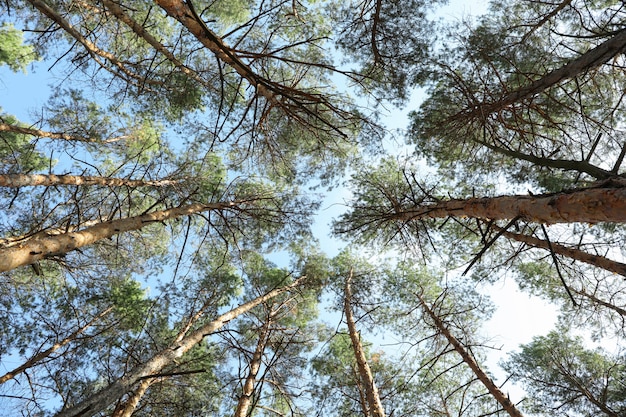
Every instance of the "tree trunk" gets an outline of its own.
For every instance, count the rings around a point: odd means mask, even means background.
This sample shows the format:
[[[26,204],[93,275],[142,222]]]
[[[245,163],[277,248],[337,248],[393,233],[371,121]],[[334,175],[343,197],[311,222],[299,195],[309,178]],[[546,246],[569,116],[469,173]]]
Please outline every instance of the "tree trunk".
[[[87,417],[100,413],[128,392],[138,382],[147,378],[159,376],[159,372],[168,366],[173,364],[189,350],[200,343],[206,337],[218,330],[231,320],[270,299],[299,285],[306,277],[302,277],[288,285],[274,290],[266,294],[239,306],[220,316],[184,337],[158,353],[145,363],[135,368],[122,377],[81,402],[58,413],[56,417]]]
[[[234,414],[234,417],[247,417],[252,401],[257,376],[261,366],[263,354],[265,349],[270,331],[269,327],[270,327],[272,320],[272,315],[271,312],[262,327],[256,347],[249,365],[249,371],[244,384],[243,389]]]
[[[496,400],[511,417],[523,417],[523,415],[510,400],[495,384],[480,367],[473,358],[463,346],[450,332],[440,319],[428,306],[423,298],[418,293],[417,296],[420,303],[427,314],[433,321],[438,330],[445,336],[448,341],[460,355],[465,363],[469,366],[476,376],[483,384]]]
[[[177,184],[180,181],[174,180],[136,180],[121,178],[117,178],[93,176],[84,176],[45,174],[0,174],[0,186],[5,187],[51,186],[60,185],[81,185],[112,186],[121,187],[119,186],[136,187],[160,187]]]
[[[166,47],[147,31],[145,27],[131,18],[128,14],[127,15],[119,4],[111,0],[103,0],[102,2],[107,9],[118,19],[123,22],[133,30],[136,34],[142,38],[164,56],[183,73],[208,89],[218,93],[213,85],[203,78],[194,70],[190,68],[183,63],[169,50]]]
[[[75,141],[93,143],[98,143],[102,144],[115,142],[126,138],[126,136],[117,137],[104,140],[100,140],[61,133],[49,132],[37,129],[23,127],[13,124],[9,124],[0,122],[0,132],[6,132],[19,133],[36,137],[40,137],[70,141]]]
[[[19,245],[0,249],[0,272],[8,271],[23,265],[29,265],[51,256],[62,255],[101,240],[121,233],[140,229],[149,224],[179,217],[212,210],[225,210],[237,208],[237,202],[221,202],[223,203],[199,204],[192,204],[171,209],[153,212],[133,217],[106,221],[79,231],[55,235],[36,236]]]
[[[593,165],[587,161],[583,161],[562,159],[553,159],[527,154],[521,152],[508,149],[479,140],[475,140],[475,142],[497,152],[515,159],[521,159],[532,163],[533,165],[570,171],[575,171],[581,173],[585,173],[598,180],[608,179],[617,175],[612,172]]]
[[[554,70],[528,85],[510,93],[493,103],[487,103],[477,106],[471,110],[471,116],[482,117],[501,110],[510,105],[532,97],[556,85],[564,80],[571,79],[600,66],[624,51],[626,47],[626,29],[622,29],[609,39],[558,69]]]
[[[612,260],[602,256],[588,253],[578,249],[565,246],[558,243],[551,242],[528,235],[506,231],[502,234],[508,238],[527,244],[527,245],[548,250],[552,249],[556,254],[591,265],[626,277],[626,264]],[[502,230],[502,228],[495,226],[495,230]]]
[[[145,394],[150,386],[156,382],[160,378],[148,378],[141,381],[138,386],[127,399],[119,404],[115,409],[111,415],[111,417],[130,417],[135,410],[141,399]]]
[[[346,281],[344,303],[344,311],[346,316],[346,320],[355,356],[360,377],[364,387],[368,404],[369,413],[365,417],[369,415],[376,417],[385,417],[385,413],[378,392],[371,370],[368,364],[360,341],[360,337],[357,330],[351,307],[351,290],[350,283],[352,276],[352,269],[350,275]]]
[[[547,224],[579,222],[591,223],[602,222],[613,222],[617,223],[626,222],[626,187],[602,187],[581,189],[552,194],[523,196],[516,195],[441,201],[416,206],[412,208],[398,208],[395,213],[388,216],[392,219],[407,221],[429,218],[464,217],[500,220],[519,218],[531,222]]]
[[[44,351],[38,353],[21,365],[9,372],[8,372],[0,377],[0,384],[4,383],[9,380],[12,379],[19,374],[32,367],[42,360],[48,357],[53,353],[62,347],[74,340],[97,321],[109,313],[112,309],[111,306],[96,316],[86,324],[62,340],[54,344],[49,348]]]

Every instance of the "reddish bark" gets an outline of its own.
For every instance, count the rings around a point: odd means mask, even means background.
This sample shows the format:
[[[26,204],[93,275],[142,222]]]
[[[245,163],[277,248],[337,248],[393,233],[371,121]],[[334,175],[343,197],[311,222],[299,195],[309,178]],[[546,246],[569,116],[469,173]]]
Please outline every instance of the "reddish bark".
[[[626,187],[597,187],[568,191],[554,194],[521,196],[516,195],[441,201],[421,205],[411,208],[401,208],[389,216],[393,219],[407,221],[428,218],[466,217],[499,220],[519,218],[527,221],[546,224],[578,222],[594,223],[599,222],[614,222],[619,223],[626,222]]]

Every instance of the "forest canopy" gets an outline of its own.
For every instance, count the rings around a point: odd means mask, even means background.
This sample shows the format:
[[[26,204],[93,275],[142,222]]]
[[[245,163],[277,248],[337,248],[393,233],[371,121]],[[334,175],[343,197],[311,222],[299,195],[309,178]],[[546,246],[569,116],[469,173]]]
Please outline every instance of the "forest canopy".
[[[626,155],[626,3],[619,0],[493,0],[477,15],[462,15],[462,1],[332,0],[4,0],[0,10],[0,408],[15,416],[404,416],[509,416],[618,417],[626,414],[626,171],[623,166]],[[523,295],[557,310],[555,328],[519,346],[508,346],[498,367],[488,358],[500,347],[484,326],[509,299],[488,296],[512,281]],[[45,77],[49,91],[25,86],[20,98],[2,93],[10,79],[27,83],[34,77]]]

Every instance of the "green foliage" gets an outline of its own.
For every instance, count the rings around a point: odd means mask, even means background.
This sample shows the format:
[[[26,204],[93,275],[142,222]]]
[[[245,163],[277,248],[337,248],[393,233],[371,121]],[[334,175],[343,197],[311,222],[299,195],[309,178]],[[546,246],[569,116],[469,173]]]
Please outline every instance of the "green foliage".
[[[42,170],[50,166],[52,161],[39,150],[35,146],[27,135],[19,133],[9,132],[4,131],[0,133],[0,173],[24,173]],[[5,114],[0,114],[0,120],[10,125],[15,125],[22,126],[15,117]]]
[[[140,283],[130,278],[126,278],[119,280],[110,280],[110,289],[108,293],[103,295],[105,301],[111,304],[114,308],[114,312],[120,319],[120,327],[124,329],[130,329],[139,330],[150,305],[150,301],[147,297],[147,290],[143,289]]]
[[[545,336],[535,337],[531,343],[524,345],[519,353],[512,354],[503,367],[512,374],[514,379],[523,383],[529,395],[529,411],[541,415],[568,416],[573,414],[588,417],[601,415],[614,416],[622,415],[626,410],[626,392],[623,383],[626,372],[623,356],[610,354],[600,349],[593,350],[586,348],[582,338],[569,335],[565,329],[558,329]]]
[[[38,59],[33,47],[24,43],[22,31],[17,29],[11,24],[3,23],[0,27],[0,65],[7,65],[13,72],[21,71],[26,72],[26,68],[28,64]]]

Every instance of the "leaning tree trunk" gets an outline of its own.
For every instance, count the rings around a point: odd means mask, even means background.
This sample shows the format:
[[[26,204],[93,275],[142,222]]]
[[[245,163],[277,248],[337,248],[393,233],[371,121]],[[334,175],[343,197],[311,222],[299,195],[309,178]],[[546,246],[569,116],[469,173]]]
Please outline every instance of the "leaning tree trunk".
[[[51,174],[0,174],[0,186],[5,187],[51,186],[62,185],[74,185],[117,186],[115,187],[124,186],[133,188],[138,187],[160,187],[172,185],[179,183],[177,180],[137,180],[122,178],[117,178],[94,176],[59,175]]]
[[[256,347],[249,365],[249,371],[244,384],[243,389],[234,414],[234,417],[245,417],[248,415],[251,403],[253,398],[256,379],[262,363],[262,360],[268,339],[273,315],[271,311],[261,329]]]
[[[219,316],[214,320],[204,325],[187,336],[177,338],[170,346],[159,352],[145,363],[136,367],[125,375],[76,405],[60,411],[56,417],[86,417],[101,413],[109,406],[117,401],[128,392],[139,382],[148,378],[159,377],[159,373],[166,367],[172,365],[188,351],[195,346],[201,343],[203,339],[218,330],[231,320],[266,301],[299,285],[306,277],[302,277],[288,285],[274,290],[262,296],[256,298]]]
[[[600,66],[624,51],[626,47],[626,29],[622,29],[612,37],[558,69],[554,70],[526,86],[520,88],[507,94],[495,102],[479,104],[475,106],[471,109],[453,117],[455,119],[469,116],[478,117],[484,117],[489,114],[500,111],[510,105],[532,97],[556,85],[562,81],[575,78],[577,76]]]
[[[462,358],[463,361],[469,366],[476,376],[483,384],[496,400],[511,417],[523,417],[523,415],[510,400],[495,384],[480,367],[469,352],[464,347],[450,332],[442,321],[429,307],[421,295],[416,294],[423,309],[433,321],[437,329],[445,336],[448,341]]]
[[[600,268],[626,277],[626,264],[610,259],[600,255],[591,254],[576,248],[568,247],[558,243],[551,242],[532,236],[524,234],[505,231],[496,225],[495,229],[501,231],[504,236],[509,238],[526,244],[533,247],[540,248],[552,251],[556,254]]]
[[[87,323],[60,341],[57,342],[47,349],[36,354],[21,365],[14,369],[0,376],[0,384],[4,383],[30,368],[36,365],[51,355],[59,349],[71,342],[76,340],[83,333],[96,322],[112,311],[113,307],[109,307],[97,315]]]
[[[137,216],[103,222],[79,231],[55,235],[36,235],[18,245],[0,249],[0,272],[8,271],[23,265],[29,265],[51,256],[63,255],[72,251],[124,232],[138,230],[150,224],[206,211],[236,209],[238,202],[218,202],[220,203],[202,204],[197,203],[171,209],[153,212]]]
[[[356,326],[351,306],[351,290],[350,283],[352,275],[352,269],[350,275],[346,281],[344,303],[344,311],[346,316],[346,320],[356,360],[360,378],[364,388],[369,411],[365,416],[370,415],[374,417],[386,417],[371,370],[367,362]]]
[[[138,386],[126,400],[118,404],[115,409],[111,415],[111,417],[131,417],[141,399],[145,394],[150,386],[156,382],[160,378],[148,378],[141,381]]]

